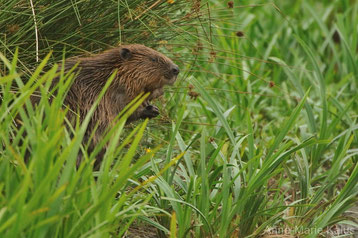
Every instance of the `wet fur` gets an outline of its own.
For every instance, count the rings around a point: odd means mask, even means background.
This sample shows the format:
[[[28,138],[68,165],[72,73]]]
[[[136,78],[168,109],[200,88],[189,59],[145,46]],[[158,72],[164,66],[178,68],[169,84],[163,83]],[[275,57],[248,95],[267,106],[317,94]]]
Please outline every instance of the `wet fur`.
[[[147,93],[151,93],[146,102],[137,109],[130,117],[127,121],[133,121],[143,118],[157,116],[157,111],[152,112],[156,107],[149,105],[149,101],[155,99],[163,94],[163,86],[174,84],[178,72],[173,75],[173,69],[178,67],[166,56],[150,48],[136,44],[131,45],[126,45],[106,51],[100,54],[91,57],[79,58],[72,58],[65,61],[65,71],[68,71],[78,63],[76,70],[77,75],[64,101],[64,102],[73,112],[69,112],[68,116],[71,120],[75,112],[80,114],[80,120],[83,120],[94,103],[109,77],[116,71],[117,72],[114,79],[101,100],[92,117],[86,133],[85,141],[92,133],[97,123],[99,124],[95,133],[90,147],[94,147],[101,138],[105,130],[110,126],[114,119],[126,105],[142,92]],[[102,159],[100,155],[96,162],[97,166]]]

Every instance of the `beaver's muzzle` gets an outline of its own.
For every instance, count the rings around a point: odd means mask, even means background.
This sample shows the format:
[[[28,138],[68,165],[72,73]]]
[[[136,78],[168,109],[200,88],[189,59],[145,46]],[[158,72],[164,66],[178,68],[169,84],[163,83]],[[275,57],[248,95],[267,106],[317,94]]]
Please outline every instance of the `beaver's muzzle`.
[[[171,70],[171,71],[173,75],[173,76],[177,76],[178,75],[180,71],[178,66],[174,64]]]
[[[170,72],[169,75],[167,84],[169,85],[173,85],[176,80],[178,75],[180,71],[179,67],[175,64],[173,64],[170,69],[169,72]]]

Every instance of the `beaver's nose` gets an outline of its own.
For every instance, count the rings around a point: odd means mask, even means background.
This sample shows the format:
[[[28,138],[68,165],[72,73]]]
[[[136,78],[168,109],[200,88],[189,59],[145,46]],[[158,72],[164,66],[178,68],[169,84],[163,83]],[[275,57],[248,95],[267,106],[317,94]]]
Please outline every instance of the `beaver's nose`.
[[[176,65],[175,64],[172,68],[172,71],[173,75],[177,76],[178,75],[180,71],[178,66]]]

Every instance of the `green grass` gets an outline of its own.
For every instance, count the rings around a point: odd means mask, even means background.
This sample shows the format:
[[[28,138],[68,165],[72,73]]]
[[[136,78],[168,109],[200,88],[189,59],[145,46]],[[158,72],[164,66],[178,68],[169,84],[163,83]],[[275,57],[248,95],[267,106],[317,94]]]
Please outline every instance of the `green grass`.
[[[143,21],[123,22],[126,30],[110,37],[99,38],[103,31],[88,26],[82,35],[77,32],[66,33],[57,43],[54,53],[48,54],[52,44],[41,50],[42,63],[35,63],[34,44],[21,42],[33,42],[33,36],[22,36],[25,26],[14,36],[2,37],[1,58],[2,62],[0,83],[2,94],[0,113],[0,237],[117,237],[132,231],[130,226],[145,230],[155,227],[161,237],[255,237],[275,231],[290,231],[291,235],[303,237],[325,237],[333,224],[349,224],[348,232],[352,232],[358,220],[344,213],[356,204],[358,191],[357,82],[358,73],[357,40],[358,4],[353,1],[345,0],[323,2],[300,0],[293,3],[288,1],[275,1],[276,5],[253,1],[234,1],[234,8],[229,8],[226,2],[211,0],[207,6],[203,1],[198,15],[181,24],[179,19],[188,13],[196,13],[186,1],[177,1],[173,4],[167,4],[172,21],[160,29],[151,26],[151,32],[159,37],[151,40],[147,45],[156,46],[180,65],[182,72],[175,87],[166,89],[165,97],[158,104],[161,110],[161,117],[127,126],[123,125],[128,113],[119,118],[115,126],[107,135],[108,149],[100,171],[94,173],[91,168],[95,156],[85,152],[86,146],[81,144],[86,122],[68,128],[62,101],[73,74],[61,75],[60,95],[49,104],[46,95],[50,80],[58,75],[56,62],[61,59],[64,45],[69,55],[87,51],[96,51],[121,40],[118,34],[138,35],[150,16],[163,20],[164,5],[143,13]],[[72,28],[83,21],[85,13],[90,14],[85,5],[74,2]],[[108,19],[118,20],[129,1],[117,1],[109,11]],[[52,23],[69,15],[52,4],[47,14],[54,13]],[[32,108],[28,97],[39,88],[42,96],[39,107]],[[76,170],[75,163],[79,149],[85,153],[85,162]],[[22,127],[15,127],[13,120],[18,113],[24,118]],[[13,19],[2,11],[0,22]],[[85,47],[76,39],[82,37],[91,44]],[[24,157],[29,149],[31,159],[25,164]],[[138,97],[133,109],[144,99]],[[130,10],[142,1],[133,1]],[[139,38],[138,42],[146,42],[146,38]],[[169,42],[158,44],[161,39]],[[176,29],[174,35],[168,29]]]

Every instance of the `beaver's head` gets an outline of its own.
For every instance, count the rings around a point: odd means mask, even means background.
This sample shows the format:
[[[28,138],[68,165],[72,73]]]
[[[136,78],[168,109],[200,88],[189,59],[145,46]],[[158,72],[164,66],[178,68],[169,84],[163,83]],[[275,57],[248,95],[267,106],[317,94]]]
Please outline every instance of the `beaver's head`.
[[[161,90],[164,85],[172,85],[176,80],[179,73],[179,67],[164,55],[152,49],[140,44],[134,44],[130,45],[124,45],[117,49],[119,50],[120,61],[118,65],[119,75],[119,79],[122,85],[125,85],[127,91],[130,96],[136,96],[142,92],[149,92],[151,93],[155,91]]]

